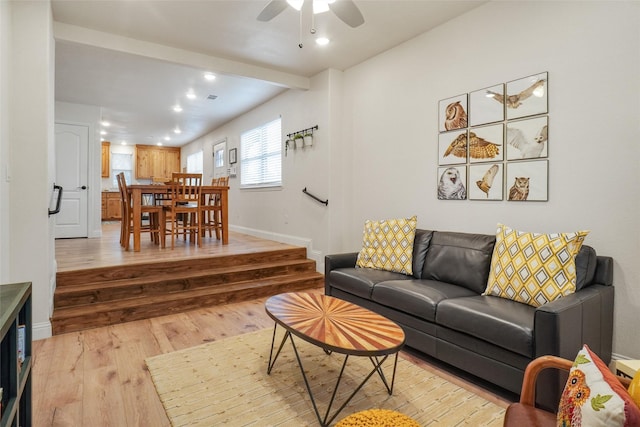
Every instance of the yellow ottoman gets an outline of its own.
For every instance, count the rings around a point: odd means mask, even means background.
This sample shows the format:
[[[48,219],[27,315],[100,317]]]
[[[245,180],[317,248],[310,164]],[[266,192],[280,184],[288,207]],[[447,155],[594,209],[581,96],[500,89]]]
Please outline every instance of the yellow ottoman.
[[[343,419],[336,424],[335,427],[420,427],[420,425],[414,420],[408,416],[395,411],[383,409],[371,409],[352,414]]]

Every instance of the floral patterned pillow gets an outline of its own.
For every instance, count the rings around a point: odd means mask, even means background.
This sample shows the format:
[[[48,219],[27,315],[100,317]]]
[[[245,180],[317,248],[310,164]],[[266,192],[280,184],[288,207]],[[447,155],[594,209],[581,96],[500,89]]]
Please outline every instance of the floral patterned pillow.
[[[633,401],[622,384],[617,379],[602,360],[585,345],[578,354],[570,371],[561,399],[557,415],[557,423],[558,427],[597,426],[609,427],[620,426],[640,426],[640,409]]]

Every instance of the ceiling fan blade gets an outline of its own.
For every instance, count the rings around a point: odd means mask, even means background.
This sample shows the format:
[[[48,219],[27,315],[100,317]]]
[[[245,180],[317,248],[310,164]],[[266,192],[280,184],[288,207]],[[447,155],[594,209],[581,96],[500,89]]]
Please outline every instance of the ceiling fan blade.
[[[287,4],[286,0],[271,0],[264,8],[258,16],[256,20],[266,22],[274,18],[287,8]]]
[[[333,3],[329,3],[329,7],[332,12],[340,19],[348,25],[354,28],[359,26],[364,23],[364,18],[359,9],[352,0],[337,0]]]

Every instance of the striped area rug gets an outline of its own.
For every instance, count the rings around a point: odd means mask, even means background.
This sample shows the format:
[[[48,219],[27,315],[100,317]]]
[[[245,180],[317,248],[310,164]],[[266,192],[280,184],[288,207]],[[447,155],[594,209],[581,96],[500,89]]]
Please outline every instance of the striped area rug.
[[[270,375],[266,374],[273,329],[266,329],[146,359],[147,364],[160,399],[173,426],[253,426],[258,427],[281,426],[319,426],[290,343],[286,343]],[[375,374],[335,419],[332,424],[353,413],[370,408],[392,409],[410,416],[423,426],[502,426],[504,409],[400,357],[398,364],[393,396],[389,396],[379,377]],[[343,361],[343,356],[339,354],[327,355],[319,348],[294,337],[320,411],[324,413]],[[350,357],[334,406],[338,407],[371,369],[369,358]],[[384,366],[387,377],[391,378],[393,363],[390,357]],[[282,334],[282,328],[276,338],[278,344]]]

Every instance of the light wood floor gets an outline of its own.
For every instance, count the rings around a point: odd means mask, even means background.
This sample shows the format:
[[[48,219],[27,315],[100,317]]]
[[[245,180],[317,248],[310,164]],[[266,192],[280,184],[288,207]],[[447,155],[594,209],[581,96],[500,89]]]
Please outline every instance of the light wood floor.
[[[70,239],[57,239],[55,243],[57,268],[59,272],[89,268],[126,264],[145,263],[150,261],[173,260],[196,257],[235,254],[272,250],[292,247],[291,245],[263,239],[240,233],[229,232],[229,245],[222,245],[221,241],[214,237],[205,237],[201,248],[177,238],[174,250],[169,247],[162,249],[152,243],[148,234],[143,234],[141,238],[141,252],[125,251],[119,246],[120,226],[119,222],[105,222],[102,226],[102,238]],[[131,237],[131,247],[133,246]]]
[[[244,333],[272,327],[274,323],[265,312],[263,306],[265,298],[198,310],[189,312],[60,335],[33,343],[33,426],[159,426],[170,426],[159,400],[144,361],[148,357],[169,352]],[[433,371],[505,408],[509,401],[450,373],[442,368],[403,352],[402,357]],[[315,288],[312,292],[323,292]]]
[[[201,309],[189,312],[60,335],[33,342],[33,426],[145,426],[170,426],[144,362],[145,358],[273,326],[273,322],[264,311],[265,297],[249,301]],[[227,248],[212,242],[201,249],[189,246],[174,250],[161,250],[149,244],[139,253],[123,252],[118,245],[119,229],[117,224],[105,224],[103,239],[56,240],[56,257],[59,269],[85,268],[133,262],[145,258],[195,256],[202,252],[215,253],[256,250],[252,245],[279,245],[281,244],[232,233]],[[435,363],[428,363],[403,351],[402,356],[427,369],[435,371],[452,381],[504,407],[511,403],[508,399],[479,387],[451,373]],[[309,291],[323,292],[320,287]]]

